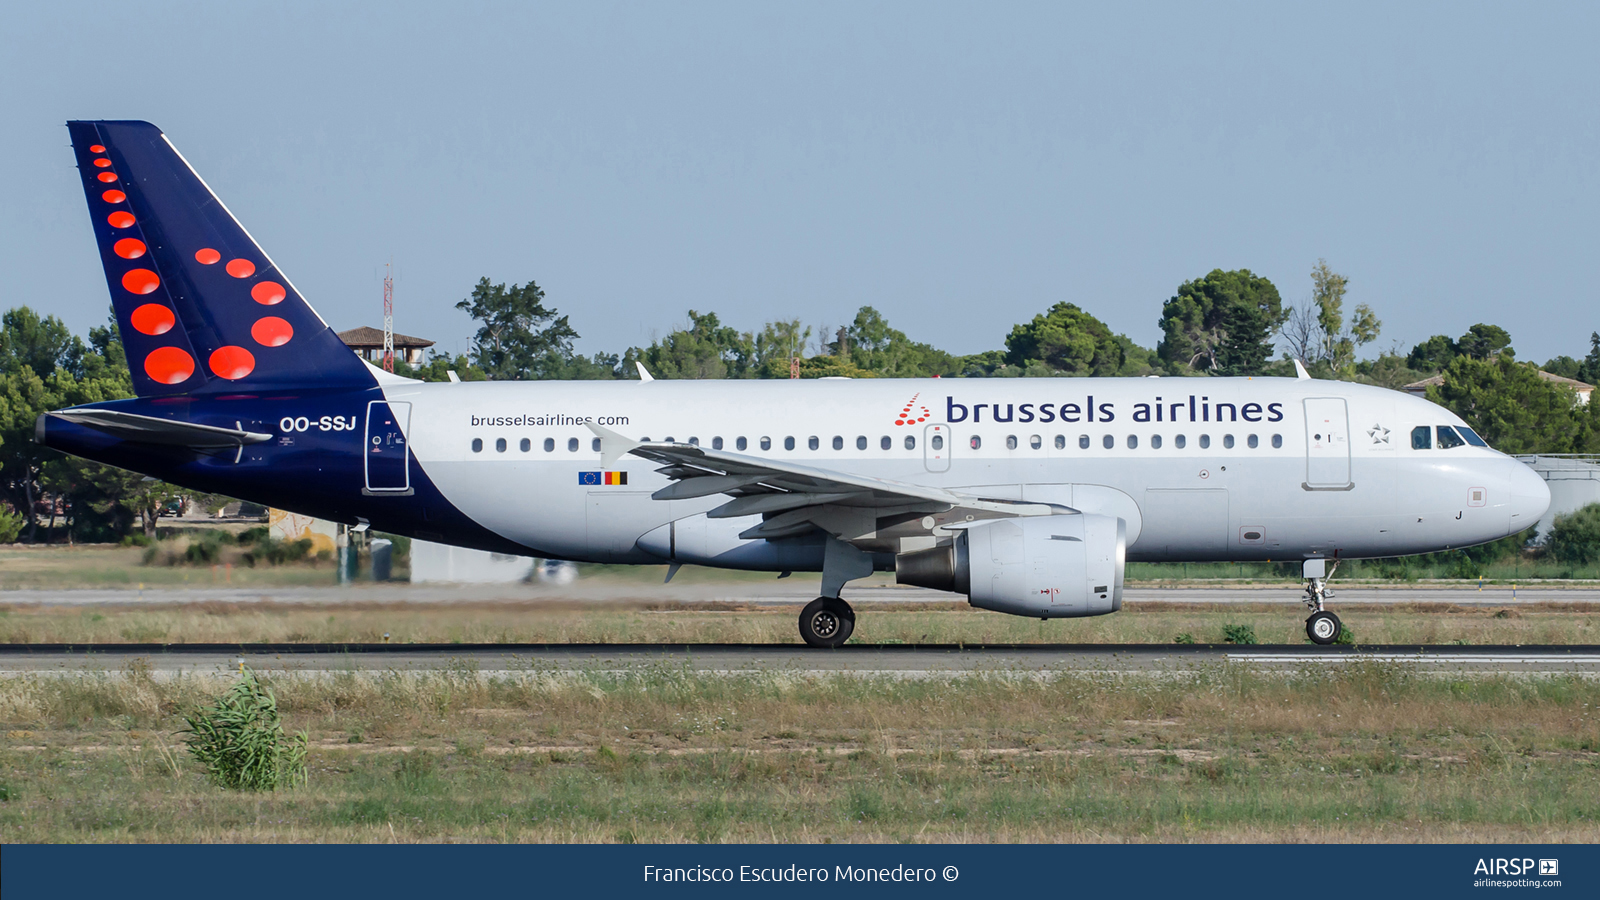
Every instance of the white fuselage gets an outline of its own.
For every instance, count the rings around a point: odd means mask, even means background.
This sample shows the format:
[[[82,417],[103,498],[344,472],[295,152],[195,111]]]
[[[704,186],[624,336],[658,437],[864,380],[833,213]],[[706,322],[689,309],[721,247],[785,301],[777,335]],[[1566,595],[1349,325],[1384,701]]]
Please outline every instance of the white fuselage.
[[[591,423],[633,439],[669,440],[841,472],[951,489],[990,499],[1042,501],[1126,520],[1129,560],[1296,560],[1308,557],[1385,557],[1467,546],[1499,538],[1531,526],[1548,505],[1548,489],[1529,468],[1485,446],[1413,449],[1412,430],[1464,424],[1436,404],[1395,391],[1340,382],[1270,378],[1138,378],[584,382],[389,383],[382,386],[392,404],[408,404],[410,452],[444,496],[478,523],[544,557],[623,564],[661,562],[663,550],[644,538],[668,523],[693,518],[728,500],[721,495],[685,500],[653,500],[651,493],[672,483],[650,463],[627,455],[605,467]],[[761,519],[728,525],[729,535]]]

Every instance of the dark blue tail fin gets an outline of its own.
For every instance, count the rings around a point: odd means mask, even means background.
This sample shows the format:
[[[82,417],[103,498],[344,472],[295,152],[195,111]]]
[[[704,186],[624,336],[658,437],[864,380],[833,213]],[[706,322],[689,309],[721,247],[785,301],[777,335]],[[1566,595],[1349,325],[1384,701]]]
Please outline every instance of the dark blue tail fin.
[[[75,121],[68,124],[136,393],[143,396],[319,387],[367,387],[376,383],[367,366],[341,342],[159,130],[149,123],[136,121]]]

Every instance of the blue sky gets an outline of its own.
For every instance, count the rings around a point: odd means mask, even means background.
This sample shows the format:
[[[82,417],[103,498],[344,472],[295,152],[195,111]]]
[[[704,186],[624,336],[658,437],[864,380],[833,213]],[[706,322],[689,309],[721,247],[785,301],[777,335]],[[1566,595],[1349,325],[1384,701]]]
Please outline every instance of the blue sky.
[[[1522,359],[1584,354],[1600,320],[1594,265],[1600,205],[1600,66],[1593,48],[1600,12],[1596,4],[922,4],[849,3],[297,4],[293,3],[20,4],[0,28],[0,272],[0,308],[26,304],[55,313],[79,331],[103,320],[108,301],[63,125],[68,118],[143,118],[159,124],[334,328],[381,324],[381,270],[392,257],[398,270],[396,328],[464,352],[474,327],[454,306],[478,279],[539,283],[582,335],[581,351],[621,350],[667,332],[693,307],[745,329],[777,317],[836,327],[870,304],[912,337],[962,354],[1001,347],[1010,326],[1066,299],[1149,347],[1159,339],[1158,312],[1178,284],[1215,268],[1247,268],[1273,279],[1288,302],[1305,301],[1318,257],[1351,279],[1349,301],[1370,303],[1384,322],[1382,348],[1493,321],[1509,329]]]

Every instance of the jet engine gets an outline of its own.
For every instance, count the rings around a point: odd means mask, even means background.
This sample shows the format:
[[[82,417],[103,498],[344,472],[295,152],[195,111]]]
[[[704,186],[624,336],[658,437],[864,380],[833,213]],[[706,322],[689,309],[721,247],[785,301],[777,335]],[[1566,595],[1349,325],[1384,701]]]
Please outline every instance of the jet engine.
[[[960,531],[951,542],[937,547],[899,554],[896,558],[896,582],[966,594],[974,607],[1017,615],[1041,618],[1093,616],[1113,612],[1121,608],[1125,564],[1126,528],[1123,519],[1090,514],[1002,519],[979,523]]]

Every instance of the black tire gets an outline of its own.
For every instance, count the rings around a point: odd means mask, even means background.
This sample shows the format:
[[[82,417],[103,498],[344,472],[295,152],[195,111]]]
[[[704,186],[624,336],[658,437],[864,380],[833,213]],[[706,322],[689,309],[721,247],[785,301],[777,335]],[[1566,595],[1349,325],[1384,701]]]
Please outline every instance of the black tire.
[[[1331,612],[1320,611],[1311,615],[1306,622],[1306,632],[1309,639],[1319,645],[1331,645],[1335,643],[1342,631],[1342,624],[1338,617]]]
[[[853,633],[854,613],[847,603],[837,598],[817,598],[806,605],[800,613],[799,628],[803,640],[810,646],[824,648],[835,648],[845,643]]]

